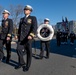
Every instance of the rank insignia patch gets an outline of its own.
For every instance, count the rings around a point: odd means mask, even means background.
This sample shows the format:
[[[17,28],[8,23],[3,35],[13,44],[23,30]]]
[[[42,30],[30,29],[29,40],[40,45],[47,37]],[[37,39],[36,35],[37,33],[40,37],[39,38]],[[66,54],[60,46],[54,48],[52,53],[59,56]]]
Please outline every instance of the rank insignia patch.
[[[33,22],[31,21],[33,20],[29,19],[28,18],[27,23],[31,24]]]
[[[8,27],[8,21],[5,22],[5,27]]]

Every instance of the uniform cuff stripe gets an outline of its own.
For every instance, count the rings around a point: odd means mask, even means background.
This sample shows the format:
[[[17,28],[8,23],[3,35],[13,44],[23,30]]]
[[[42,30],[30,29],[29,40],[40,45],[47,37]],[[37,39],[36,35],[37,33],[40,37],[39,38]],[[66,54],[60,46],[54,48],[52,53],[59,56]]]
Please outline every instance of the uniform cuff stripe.
[[[11,34],[6,35],[10,37],[11,37]]]
[[[33,37],[36,36],[32,33],[29,34]]]

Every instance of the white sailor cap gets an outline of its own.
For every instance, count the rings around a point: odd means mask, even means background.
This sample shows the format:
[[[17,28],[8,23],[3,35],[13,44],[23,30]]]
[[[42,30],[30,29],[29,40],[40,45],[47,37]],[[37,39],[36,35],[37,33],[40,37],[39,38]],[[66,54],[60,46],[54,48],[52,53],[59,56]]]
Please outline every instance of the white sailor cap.
[[[6,13],[10,15],[10,12],[8,10],[4,10],[2,14],[5,14]]]
[[[50,19],[46,18],[45,17],[44,21],[50,21]]]
[[[24,8],[24,10],[28,10],[33,11],[33,10],[32,6],[28,5],[27,4]]]

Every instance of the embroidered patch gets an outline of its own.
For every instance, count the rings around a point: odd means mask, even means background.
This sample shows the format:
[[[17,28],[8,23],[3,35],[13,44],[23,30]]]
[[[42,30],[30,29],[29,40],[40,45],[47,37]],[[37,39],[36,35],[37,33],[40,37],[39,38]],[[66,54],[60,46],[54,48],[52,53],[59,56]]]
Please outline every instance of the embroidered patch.
[[[29,19],[28,18],[27,23],[31,24],[33,22],[31,21],[33,20]]]
[[[5,27],[8,27],[8,21],[5,22]]]

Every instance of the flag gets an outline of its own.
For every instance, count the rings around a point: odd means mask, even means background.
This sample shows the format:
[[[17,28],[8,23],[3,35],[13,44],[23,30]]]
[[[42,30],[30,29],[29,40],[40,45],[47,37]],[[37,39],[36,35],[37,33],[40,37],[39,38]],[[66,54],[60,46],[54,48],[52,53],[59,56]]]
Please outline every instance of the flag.
[[[65,22],[62,16],[62,26],[65,26]]]
[[[65,30],[66,28],[66,24],[62,16],[62,25],[64,28]]]
[[[63,16],[62,18],[62,22],[64,22]]]
[[[66,16],[65,19],[65,23],[68,23],[68,20]]]
[[[65,17],[65,22],[67,28],[68,26],[68,21],[67,17]]]

